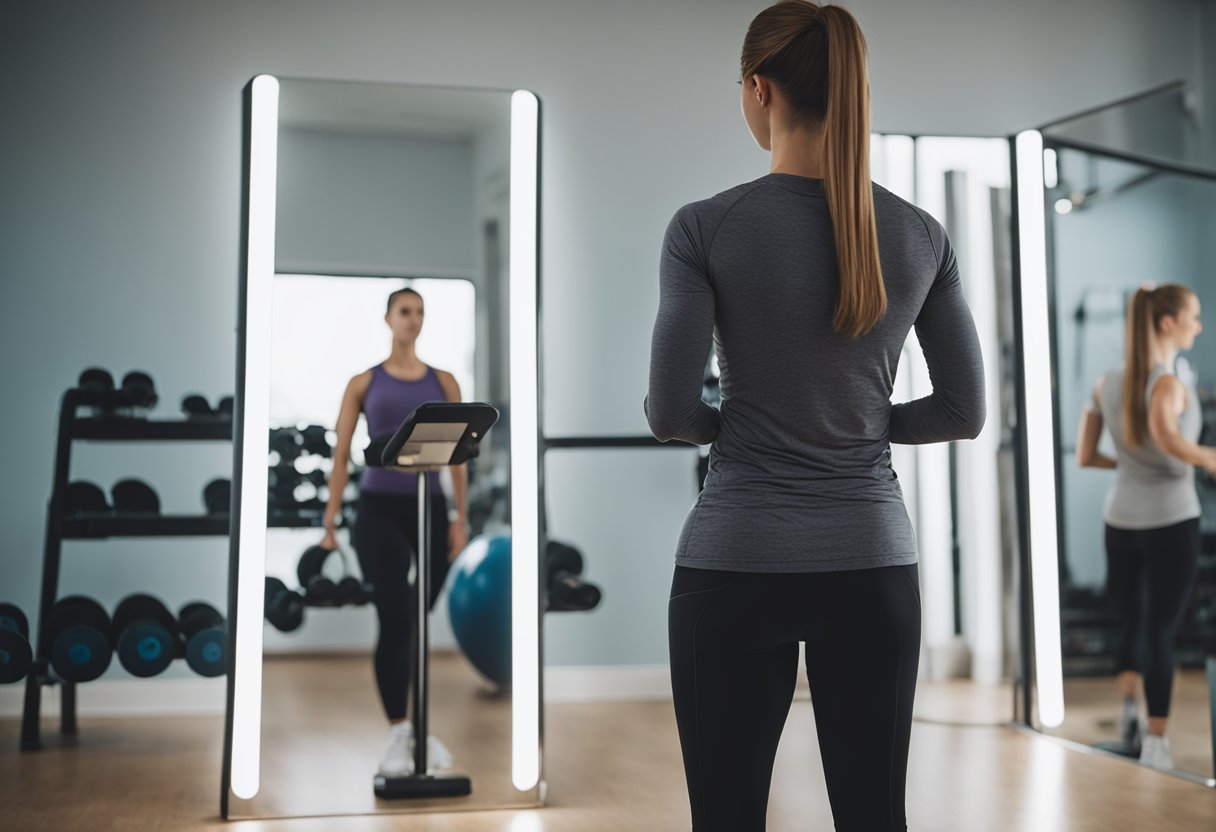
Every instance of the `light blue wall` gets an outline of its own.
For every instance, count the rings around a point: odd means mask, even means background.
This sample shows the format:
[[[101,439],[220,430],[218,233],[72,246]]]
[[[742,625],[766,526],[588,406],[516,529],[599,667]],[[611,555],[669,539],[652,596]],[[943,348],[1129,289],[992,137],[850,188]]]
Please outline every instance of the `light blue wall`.
[[[383,274],[472,278],[476,277],[473,141],[358,135],[288,128],[280,133],[276,257],[278,272],[324,273],[334,270],[372,275]]]

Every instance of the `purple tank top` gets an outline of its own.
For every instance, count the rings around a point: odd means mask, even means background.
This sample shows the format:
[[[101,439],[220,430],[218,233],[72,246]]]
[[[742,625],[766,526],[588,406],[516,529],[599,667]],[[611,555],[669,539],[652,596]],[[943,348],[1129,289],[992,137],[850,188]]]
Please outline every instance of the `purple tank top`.
[[[433,368],[428,367],[426,375],[418,381],[405,381],[389,375],[380,364],[372,368],[372,378],[365,395],[363,409],[371,438],[392,434],[399,428],[403,420],[419,405],[426,402],[445,401],[446,396]],[[371,467],[364,469],[360,482],[360,490],[371,493],[394,495],[417,495],[417,478],[416,474]],[[429,490],[433,495],[439,491],[439,474],[429,474]]]

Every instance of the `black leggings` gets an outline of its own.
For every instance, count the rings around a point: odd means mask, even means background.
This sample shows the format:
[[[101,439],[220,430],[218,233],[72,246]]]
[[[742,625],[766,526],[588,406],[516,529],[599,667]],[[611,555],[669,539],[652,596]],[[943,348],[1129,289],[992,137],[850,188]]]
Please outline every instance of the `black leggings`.
[[[1174,673],[1174,640],[1197,576],[1200,542],[1199,519],[1195,518],[1171,526],[1142,530],[1122,530],[1106,525],[1105,538],[1108,571],[1107,594],[1118,619],[1116,643],[1117,672],[1134,671],[1143,674],[1149,717],[1168,717]]]
[[[829,799],[838,832],[905,830],[905,782],[920,640],[920,598],[917,566],[912,565],[826,573],[763,574],[676,568],[669,603],[669,639],[674,702],[695,832],[759,832],[765,829],[767,802],[775,755],[795,690],[799,642],[805,642],[806,664]]]
[[[375,585],[372,600],[378,613],[379,630],[374,662],[376,679],[385,713],[389,720],[405,719],[411,677],[415,665],[417,608],[415,587],[408,579],[417,544],[418,505],[416,496],[386,495],[363,492],[359,499],[353,533],[353,538],[364,579]],[[429,609],[433,607],[443,586],[449,569],[447,504],[443,493],[433,489],[428,494],[431,535],[431,550],[429,576]]]

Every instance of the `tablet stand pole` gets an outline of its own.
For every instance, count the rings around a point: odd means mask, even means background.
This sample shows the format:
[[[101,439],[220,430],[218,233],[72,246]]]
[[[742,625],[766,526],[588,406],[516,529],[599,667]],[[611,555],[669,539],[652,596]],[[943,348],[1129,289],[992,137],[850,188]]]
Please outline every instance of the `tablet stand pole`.
[[[475,455],[480,441],[497,420],[499,413],[491,406],[479,403],[424,403],[414,410],[388,442],[373,452],[369,445],[369,464],[379,463],[406,473],[413,472],[417,474],[418,529],[415,576],[415,589],[418,614],[416,625],[416,672],[412,687],[414,743],[414,770],[412,774],[396,776],[377,774],[373,782],[376,796],[383,799],[469,796],[472,789],[470,777],[448,771],[430,772],[428,759],[429,655],[429,621],[431,529],[429,503],[429,473],[450,465],[462,464]]]
[[[424,774],[428,773],[428,699],[429,681],[428,677],[429,661],[429,569],[430,535],[427,486],[429,478],[425,472],[420,471],[417,476],[418,486],[418,535],[416,577],[416,586],[418,617],[417,626],[417,665],[413,688],[414,711],[413,716],[415,744],[415,772]]]

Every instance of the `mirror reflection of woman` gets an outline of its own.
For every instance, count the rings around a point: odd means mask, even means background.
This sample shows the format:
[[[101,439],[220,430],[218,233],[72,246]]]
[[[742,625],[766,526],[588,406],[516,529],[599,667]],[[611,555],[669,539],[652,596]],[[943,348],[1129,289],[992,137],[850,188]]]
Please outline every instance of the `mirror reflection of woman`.
[[[413,773],[412,723],[406,721],[408,695],[414,666],[416,594],[408,578],[418,538],[417,475],[370,467],[362,474],[356,519],[352,535],[364,579],[374,585],[372,601],[377,611],[379,630],[374,663],[377,686],[390,727],[388,743],[378,770],[388,776]],[[337,437],[322,547],[336,548],[336,526],[347,481],[352,438],[360,413],[366,415],[370,437],[392,434],[417,406],[427,401],[461,401],[461,390],[452,374],[427,366],[417,355],[416,344],[423,326],[425,311],[422,295],[408,287],[390,294],[384,319],[392,334],[392,348],[387,360],[353,377],[345,389],[336,428]],[[455,506],[451,514],[437,474],[427,475],[431,533],[429,605],[432,609],[444,584],[451,563],[468,543],[466,467],[451,467]],[[451,755],[438,739],[429,737],[429,760],[438,769],[451,764]]]
[[[1140,762],[1159,767],[1174,767],[1166,731],[1174,676],[1174,640],[1198,573],[1200,505],[1193,478],[1197,466],[1216,476],[1216,449],[1197,444],[1203,422],[1196,389],[1174,371],[1178,352],[1189,350],[1202,329],[1199,298],[1184,285],[1167,284],[1154,288],[1142,287],[1135,292],[1128,311],[1124,366],[1100,377],[1081,417],[1076,452],[1079,465],[1117,471],[1104,506],[1108,597],[1119,621],[1116,640],[1117,684],[1123,699],[1121,738],[1128,746],[1140,745]],[[1117,452],[1115,459],[1101,453],[1097,447],[1104,427],[1108,428]],[[1139,717],[1137,698],[1142,686],[1147,705],[1147,734]]]
[[[668,633],[674,703],[695,832],[763,831],[772,771],[804,650],[827,789],[836,830],[905,831],[905,784],[919,651],[921,614],[916,542],[891,457],[891,443],[922,444],[976,437],[985,421],[984,373],[979,343],[948,236],[935,218],[871,182],[868,160],[870,115],[865,41],[854,17],[842,7],[791,0],[767,8],[754,18],[743,41],[741,109],[757,145],[771,152],[770,174],[679,209],[667,228],[659,264],[660,303],[652,340],[647,416],[655,437],[711,445],[708,476],[680,536],[668,608]],[[927,398],[893,405],[891,399],[899,357],[914,326],[935,388]],[[721,409],[701,401],[703,367],[712,344],[719,360]]]

